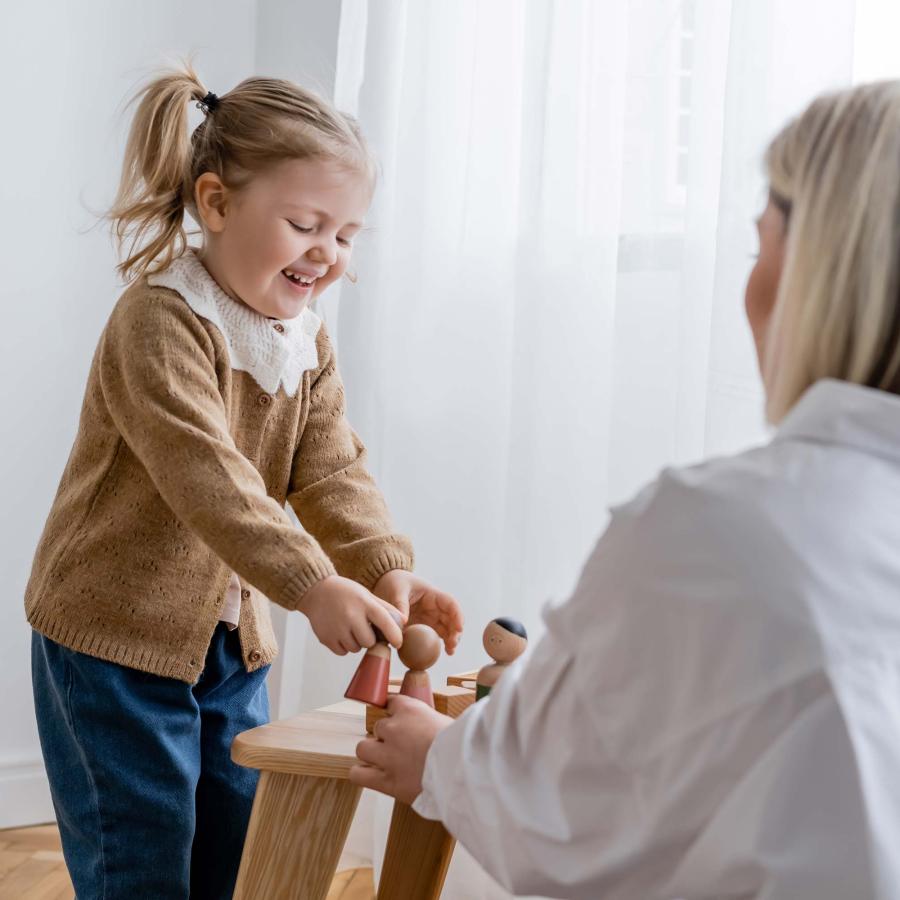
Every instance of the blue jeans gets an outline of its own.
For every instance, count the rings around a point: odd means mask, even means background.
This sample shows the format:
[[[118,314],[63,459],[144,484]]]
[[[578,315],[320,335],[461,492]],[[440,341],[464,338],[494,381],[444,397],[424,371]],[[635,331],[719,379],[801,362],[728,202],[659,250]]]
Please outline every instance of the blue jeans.
[[[232,896],[258,775],[231,762],[230,747],[235,734],[268,721],[267,667],[247,674],[242,663],[238,632],[218,624],[199,680],[195,685],[142,672],[67,649],[34,631],[32,645],[32,673],[38,728],[65,858],[79,900],[221,900]]]

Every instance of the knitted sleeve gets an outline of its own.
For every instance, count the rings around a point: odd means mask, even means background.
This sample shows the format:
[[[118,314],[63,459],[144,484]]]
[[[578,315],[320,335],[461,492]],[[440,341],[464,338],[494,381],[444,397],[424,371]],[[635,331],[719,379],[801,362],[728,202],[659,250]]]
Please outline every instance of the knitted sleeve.
[[[288,499],[304,527],[319,540],[340,574],[353,579],[371,589],[383,573],[393,569],[413,569],[413,553],[410,540],[394,532],[384,498],[365,466],[366,450],[345,417],[344,390],[331,343],[323,326],[318,338],[321,367],[311,386],[309,416],[295,456]]]
[[[283,508],[268,495],[263,480],[252,464],[238,450],[231,436],[216,371],[214,344],[198,318],[178,296],[162,290],[132,297],[125,296],[114,311],[99,344],[99,371],[101,387],[111,420],[177,518],[196,533],[228,566],[274,601],[290,609],[295,608],[308,588],[335,570],[315,538],[294,525]]]

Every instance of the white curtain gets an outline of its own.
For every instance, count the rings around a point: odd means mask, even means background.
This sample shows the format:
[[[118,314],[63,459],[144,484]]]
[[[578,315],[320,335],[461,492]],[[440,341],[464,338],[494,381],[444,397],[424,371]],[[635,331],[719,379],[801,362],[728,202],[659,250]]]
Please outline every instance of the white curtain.
[[[369,224],[354,253],[358,279],[320,309],[337,336],[351,419],[365,439],[398,523],[416,542],[419,571],[455,592],[468,614],[469,632],[460,662],[481,665],[480,630],[492,616],[510,613],[535,628],[543,602],[569,592],[585,554],[604,526],[607,504],[624,500],[663,467],[742,447],[764,437],[758,374],[742,309],[743,284],[756,248],[753,221],[764,201],[761,153],[776,128],[820,90],[850,83],[853,58],[853,0],[583,0],[343,0],[337,71],[336,103],[358,116],[383,168]]]
[[[468,619],[468,632],[459,656],[436,667],[436,674],[482,665],[481,629],[500,613],[519,617],[537,636],[541,606],[569,592],[587,552],[605,525],[607,505],[624,500],[663,467],[737,449],[764,438],[760,382],[742,307],[743,286],[756,248],[753,220],[765,201],[761,156],[768,137],[821,90],[848,85],[854,69],[854,0],[481,0],[343,0],[336,82],[336,103],[358,116],[384,170],[366,233],[354,253],[358,280],[320,307],[337,339],[352,420],[370,447],[372,465],[399,523],[416,541],[419,572],[457,594]],[[444,897],[469,899],[507,896],[458,851]],[[379,859],[388,806],[377,806],[373,859]],[[355,833],[364,846],[372,833],[370,806]]]

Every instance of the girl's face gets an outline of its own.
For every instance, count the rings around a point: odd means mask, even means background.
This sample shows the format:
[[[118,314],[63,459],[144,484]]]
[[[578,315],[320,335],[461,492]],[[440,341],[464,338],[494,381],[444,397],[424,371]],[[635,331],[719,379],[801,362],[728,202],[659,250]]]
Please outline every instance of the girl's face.
[[[766,337],[771,316],[774,307],[783,266],[786,234],[786,220],[784,214],[770,200],[756,223],[759,237],[759,255],[748,279],[745,294],[745,309],[754,339],[760,370],[764,365]]]
[[[253,177],[249,184],[237,192],[227,190],[217,175],[206,173],[196,180],[195,193],[197,208],[205,226],[205,241],[201,259],[220,286],[232,297],[270,318],[289,319],[297,317],[310,302],[345,273],[350,259],[353,240],[361,228],[371,199],[371,185],[367,176],[331,160],[286,160]]]

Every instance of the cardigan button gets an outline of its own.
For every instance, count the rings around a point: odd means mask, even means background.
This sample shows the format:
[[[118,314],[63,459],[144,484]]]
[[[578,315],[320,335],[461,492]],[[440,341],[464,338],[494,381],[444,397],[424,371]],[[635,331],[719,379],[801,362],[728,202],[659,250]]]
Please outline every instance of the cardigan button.
[[[258,396],[258,402],[260,406],[267,406],[272,402],[272,398],[268,393],[263,393]]]
[[[250,590],[245,588],[241,592],[241,596],[243,600],[249,600],[251,595]]]
[[[285,328],[283,324],[278,322],[273,325],[275,331],[281,334],[285,334]]]
[[[253,650],[249,655],[249,660],[254,663],[260,661],[262,654],[257,650]]]

